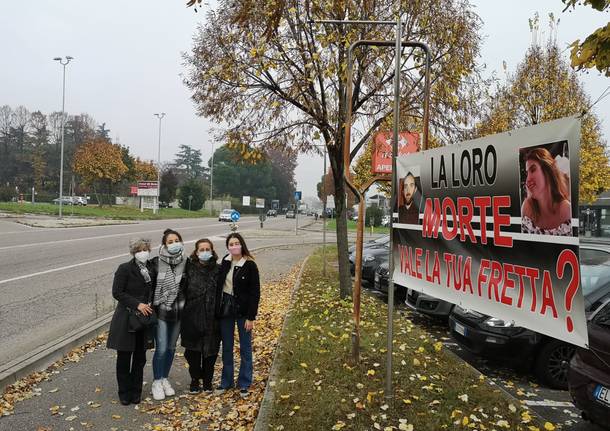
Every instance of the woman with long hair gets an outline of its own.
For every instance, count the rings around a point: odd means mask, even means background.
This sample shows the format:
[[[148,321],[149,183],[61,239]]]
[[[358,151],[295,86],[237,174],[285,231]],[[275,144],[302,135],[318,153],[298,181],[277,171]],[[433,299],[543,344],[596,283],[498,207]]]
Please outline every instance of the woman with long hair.
[[[253,377],[252,342],[252,331],[257,313],[260,297],[260,284],[258,268],[242,236],[238,233],[230,233],[226,239],[226,246],[229,252],[222,260],[218,280],[218,287],[222,294],[218,313],[220,320],[220,325],[222,345],[222,358],[223,366],[220,386],[217,389],[216,393],[221,393],[234,386],[234,331],[237,326],[239,336],[240,354],[240,368],[237,383],[240,390],[240,395],[244,398],[248,396]]]
[[[183,288],[183,275],[187,259],[184,255],[182,237],[176,230],[166,229],[163,234],[161,246],[159,250],[159,256],[153,259],[153,265],[157,271],[156,284],[153,305],[158,317],[158,323],[155,335],[155,351],[153,357],[153,374],[154,378],[151,389],[154,400],[161,400],[168,396],[174,396],[175,392],[168,379],[169,373],[174,359],[176,342],[180,331],[180,323],[181,313],[184,305]]]
[[[185,274],[185,304],[181,321],[181,344],[185,349],[184,355],[189,365],[189,373],[191,378],[190,393],[199,393],[202,389],[200,381],[202,381],[203,391],[209,394],[212,390],[212,382],[215,363],[218,355],[220,344],[220,331],[216,313],[219,298],[218,281],[219,266],[217,262],[218,258],[212,242],[208,239],[200,239],[195,243],[195,248],[187,262]]]
[[[522,205],[521,211],[522,217],[522,232],[536,234],[572,236],[571,220],[571,205],[567,177],[558,168],[555,160],[549,151],[544,148],[535,148],[527,152],[524,157],[526,172],[525,191],[527,196]]]

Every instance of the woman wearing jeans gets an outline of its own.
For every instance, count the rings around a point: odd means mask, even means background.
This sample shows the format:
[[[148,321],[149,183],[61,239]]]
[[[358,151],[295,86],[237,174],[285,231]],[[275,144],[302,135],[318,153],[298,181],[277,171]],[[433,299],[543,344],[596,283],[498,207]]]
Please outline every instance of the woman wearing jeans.
[[[240,349],[240,368],[237,383],[242,397],[247,397],[249,388],[252,383],[253,373],[252,346],[252,334],[253,324],[257,314],[260,295],[260,285],[258,268],[241,235],[237,233],[230,233],[225,240],[229,252],[222,260],[219,276],[219,290],[222,290],[222,298],[219,309],[220,325],[222,345],[222,356],[223,366],[220,386],[215,393],[221,393],[234,386],[234,359],[233,355],[234,339],[234,331],[236,324],[238,329]],[[235,304],[231,311],[224,305],[229,303]]]
[[[155,351],[153,357],[153,371],[154,379],[151,390],[154,400],[161,400],[168,396],[174,396],[175,392],[168,379],[175,352],[176,344],[180,329],[180,315],[184,305],[182,280],[186,262],[186,258],[183,253],[183,247],[181,235],[174,230],[166,229],[163,235],[158,257],[153,259],[153,264],[157,271],[156,285],[153,303],[158,319],[158,323],[155,338]]]

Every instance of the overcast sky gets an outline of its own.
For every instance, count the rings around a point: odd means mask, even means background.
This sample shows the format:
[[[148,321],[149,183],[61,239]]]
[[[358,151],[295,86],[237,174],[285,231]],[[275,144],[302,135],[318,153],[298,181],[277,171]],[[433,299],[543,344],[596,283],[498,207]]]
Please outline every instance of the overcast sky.
[[[59,0],[13,1],[3,0],[0,16],[0,39],[2,43],[2,60],[0,68],[0,105],[23,105],[31,111],[38,110],[47,113],[61,109],[61,67],[52,57],[70,55],[76,59],[68,65],[66,111],[72,114],[87,112],[99,123],[105,122],[113,138],[130,147],[133,153],[145,159],[157,159],[157,120],[153,113],[162,111],[168,113],[163,122],[161,159],[171,160],[179,144],[186,144],[202,150],[206,162],[213,151],[209,129],[214,126],[196,115],[181,77],[183,71],[181,53],[190,49],[196,25],[204,16],[185,7],[182,0],[107,0],[94,2],[89,0]],[[482,31],[485,38],[481,60],[489,70],[501,71],[504,60],[512,72],[531,42],[528,21],[536,11],[540,13],[542,28],[546,30],[547,16],[550,11],[560,18],[557,39],[561,48],[577,38],[583,38],[595,28],[605,25],[609,16],[583,6],[570,13],[561,13],[564,4],[559,0],[515,0],[508,2],[473,0],[472,4],[484,23]],[[318,156],[300,156],[296,172],[297,186],[305,196],[315,195],[315,185],[322,173],[322,159]],[[580,76],[593,101],[610,85],[610,80],[593,71]],[[606,140],[610,125],[610,97],[597,104],[597,111],[602,121]]]

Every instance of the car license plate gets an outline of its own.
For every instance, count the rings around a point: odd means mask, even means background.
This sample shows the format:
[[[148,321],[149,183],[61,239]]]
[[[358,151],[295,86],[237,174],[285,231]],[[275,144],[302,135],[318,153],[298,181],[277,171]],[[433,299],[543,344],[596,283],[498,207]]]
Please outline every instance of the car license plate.
[[[467,331],[466,327],[463,326],[458,323],[455,323],[454,328],[455,331],[463,336],[466,336]]]
[[[610,406],[610,389],[607,388],[602,385],[597,385],[597,386],[594,391],[594,396],[596,400],[608,406]]]

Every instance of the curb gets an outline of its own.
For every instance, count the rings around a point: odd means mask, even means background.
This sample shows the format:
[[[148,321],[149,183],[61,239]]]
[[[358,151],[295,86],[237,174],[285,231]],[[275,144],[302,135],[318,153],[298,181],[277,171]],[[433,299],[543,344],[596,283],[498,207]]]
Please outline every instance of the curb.
[[[62,359],[67,353],[107,330],[110,321],[115,310],[104,315],[73,331],[58,339],[54,340],[27,353],[7,363],[0,366],[0,391],[2,391],[9,385],[14,383],[33,372],[44,370],[58,360]]]
[[[284,335],[286,326],[290,318],[290,308],[285,317],[274,355],[274,357],[265,388],[263,399],[260,406],[255,425],[254,431],[266,431],[268,428],[268,421],[269,413],[272,407],[274,399],[274,392],[268,383],[276,378],[278,371],[278,360],[280,342]],[[298,290],[299,290],[304,269],[309,259],[309,255],[303,262],[291,293],[290,299],[291,305]]]

